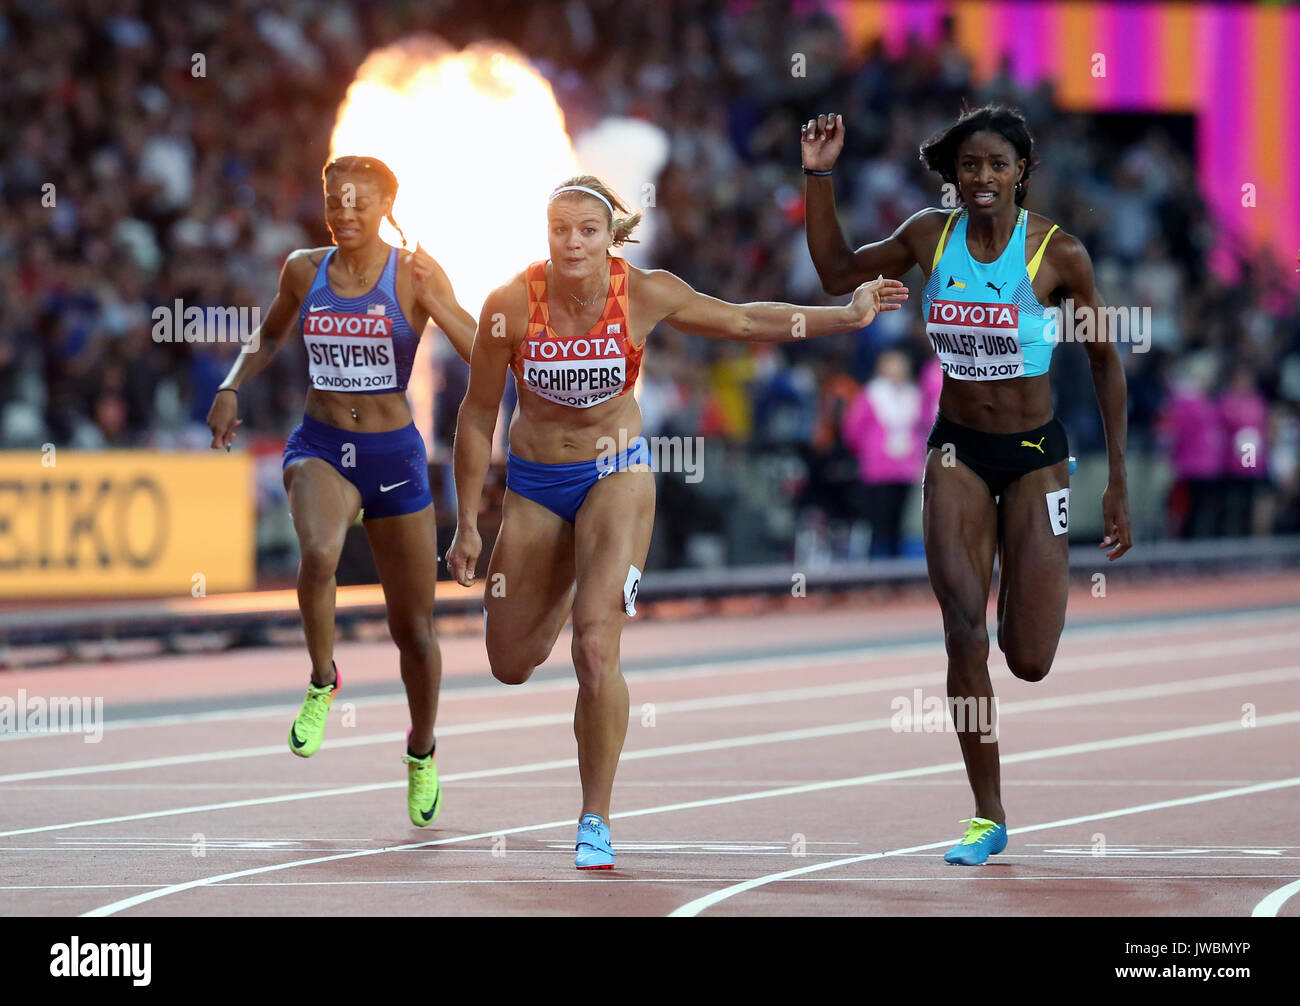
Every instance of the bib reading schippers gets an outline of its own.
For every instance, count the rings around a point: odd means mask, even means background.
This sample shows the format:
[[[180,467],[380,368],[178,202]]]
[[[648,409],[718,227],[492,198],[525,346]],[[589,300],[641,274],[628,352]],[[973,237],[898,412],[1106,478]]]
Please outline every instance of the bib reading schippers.
[[[545,262],[532,263],[526,271],[529,319],[527,334],[512,354],[511,367],[521,387],[550,402],[576,408],[588,408],[621,396],[634,388],[645,345],[633,346],[630,340],[628,265],[621,257],[609,258],[610,282],[603,314],[589,330],[579,335],[559,336],[550,326]]]

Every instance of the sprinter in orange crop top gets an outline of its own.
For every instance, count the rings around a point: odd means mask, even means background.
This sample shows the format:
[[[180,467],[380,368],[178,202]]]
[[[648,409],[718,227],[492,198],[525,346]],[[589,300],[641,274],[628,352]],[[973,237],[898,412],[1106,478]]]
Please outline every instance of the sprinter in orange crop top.
[[[846,307],[804,307],[779,303],[730,304],[697,292],[670,272],[635,268],[609,251],[627,240],[639,220],[604,183],[584,174],[554,189],[547,206],[550,260],[536,263],[490,294],[484,304],[472,352],[470,385],[460,409],[455,444],[458,527],[446,560],[455,578],[467,586],[475,580],[482,544],[477,528],[478,509],[506,374],[514,372],[520,402],[509,429],[510,449],[502,524],[490,562],[484,595],[486,642],[493,675],[504,683],[521,684],[546,660],[572,609],[572,655],[579,685],[575,721],[583,796],[575,863],[580,870],[613,867],[608,823],[612,786],[628,722],[628,691],[620,670],[620,636],[627,617],[635,613],[635,599],[651,537],[656,493],[639,408],[633,392],[648,333],[662,320],[687,334],[755,342],[783,341],[862,329],[882,310],[898,309],[908,293],[896,280],[878,279],[861,284]]]

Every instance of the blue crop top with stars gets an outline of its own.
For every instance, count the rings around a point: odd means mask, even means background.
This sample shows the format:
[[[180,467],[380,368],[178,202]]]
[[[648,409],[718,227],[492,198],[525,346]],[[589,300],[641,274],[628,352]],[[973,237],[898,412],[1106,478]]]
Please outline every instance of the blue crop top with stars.
[[[396,295],[397,249],[390,249],[388,260],[374,288],[361,296],[349,298],[336,294],[328,283],[328,266],[337,248],[331,248],[319,264],[311,288],[300,309],[300,327],[307,352],[310,386],[319,390],[366,394],[405,391],[420,338],[403,313]]]

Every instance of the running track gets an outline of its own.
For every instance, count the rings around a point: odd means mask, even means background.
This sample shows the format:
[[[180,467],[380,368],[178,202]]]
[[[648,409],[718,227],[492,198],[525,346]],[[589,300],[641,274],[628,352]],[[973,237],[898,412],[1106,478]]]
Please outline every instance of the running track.
[[[936,606],[923,596],[834,606],[810,597],[761,614],[631,622],[623,639],[633,712],[615,794],[613,832],[619,869],[592,875],[572,870],[572,843],[580,795],[570,721],[575,691],[563,636],[553,659],[520,689],[492,682],[476,635],[443,638],[445,680],[438,738],[445,807],[432,829],[415,829],[406,821],[402,751],[406,722],[394,648],[384,643],[341,644],[337,657],[344,679],[323,748],[309,761],[290,756],[284,738],[306,678],[302,651],[286,648],[0,673],[0,695],[103,697],[107,726],[98,744],[75,734],[0,736],[0,915],[960,914],[977,898],[983,913],[1021,915],[1300,915],[1300,576],[1275,575],[1112,586],[1104,599],[1078,589],[1053,672],[1039,685],[1013,679],[994,648],[992,667],[1001,705],[1003,791],[1013,835],[1007,851],[979,870],[948,867],[940,860],[972,806],[953,734],[891,729],[898,702],[942,696],[944,662]]]

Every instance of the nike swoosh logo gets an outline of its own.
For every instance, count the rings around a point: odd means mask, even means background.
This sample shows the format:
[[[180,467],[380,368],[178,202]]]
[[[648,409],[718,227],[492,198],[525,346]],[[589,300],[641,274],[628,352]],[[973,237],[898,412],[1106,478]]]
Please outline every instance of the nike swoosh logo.
[[[427,812],[423,811],[420,812],[422,817],[425,822],[429,822],[435,816],[441,797],[441,792],[439,788],[439,791],[432,806]]]
[[[308,309],[309,312],[314,312],[323,310],[327,309],[328,305],[322,305],[318,306],[310,306]]]
[[[296,723],[291,726],[291,741],[295,748],[302,748],[308,741],[300,741],[296,735]]]
[[[387,486],[381,484],[379,488],[380,488],[381,493],[397,488],[410,482],[410,480],[408,479],[393,485]]]

